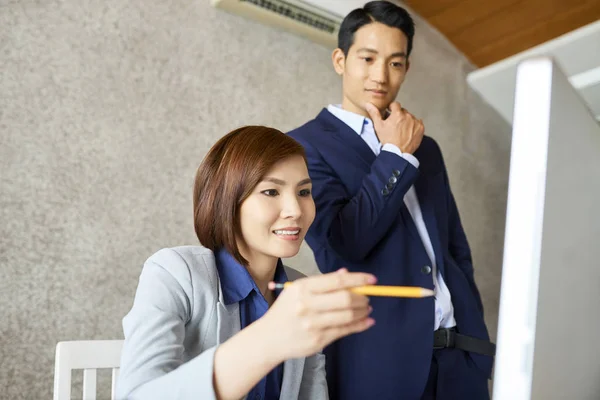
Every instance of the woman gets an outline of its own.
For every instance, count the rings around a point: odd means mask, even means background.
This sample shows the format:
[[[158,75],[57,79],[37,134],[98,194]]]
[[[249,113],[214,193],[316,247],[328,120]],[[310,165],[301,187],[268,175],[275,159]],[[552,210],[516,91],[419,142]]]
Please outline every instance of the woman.
[[[202,246],[189,246],[161,250],[147,260],[142,271],[133,306],[123,321],[125,338],[118,387],[117,398],[148,399],[263,399],[327,399],[327,391],[323,356],[318,351],[341,336],[364,331],[373,325],[367,297],[349,292],[350,287],[376,283],[371,274],[340,272],[299,279],[281,293],[275,302],[272,282],[283,282],[298,276],[298,272],[283,266],[280,259],[295,256],[316,213],[303,148],[291,138],[275,129],[255,126],[237,129],[219,140],[210,150],[197,171],[194,190],[194,217],[195,231]]]

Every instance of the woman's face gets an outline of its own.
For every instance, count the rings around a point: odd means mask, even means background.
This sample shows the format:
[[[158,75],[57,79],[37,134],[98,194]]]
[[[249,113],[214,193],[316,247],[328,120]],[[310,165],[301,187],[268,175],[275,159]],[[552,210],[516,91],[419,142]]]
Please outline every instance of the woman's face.
[[[254,189],[250,196],[242,204],[240,210],[240,219],[243,242],[238,244],[243,255],[250,263],[269,258],[286,258],[295,256],[298,252],[308,229],[315,217],[315,206],[311,193],[312,186],[304,159],[300,156],[292,156],[277,163],[267,173]]]

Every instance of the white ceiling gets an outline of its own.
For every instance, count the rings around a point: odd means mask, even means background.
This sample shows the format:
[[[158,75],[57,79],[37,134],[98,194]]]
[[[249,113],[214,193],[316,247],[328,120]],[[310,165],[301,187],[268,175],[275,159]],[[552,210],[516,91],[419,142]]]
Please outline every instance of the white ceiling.
[[[476,91],[511,124],[513,119],[514,96],[517,64],[524,59],[542,55],[547,55],[553,57],[587,105],[593,115],[600,120],[600,20],[526,51],[470,73],[467,79],[472,88]]]

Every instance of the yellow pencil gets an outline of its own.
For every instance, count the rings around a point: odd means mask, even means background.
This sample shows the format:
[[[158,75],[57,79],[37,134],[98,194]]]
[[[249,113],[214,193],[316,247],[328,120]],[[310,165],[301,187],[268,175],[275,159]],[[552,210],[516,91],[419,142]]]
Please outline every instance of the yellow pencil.
[[[372,285],[366,285],[364,286],[357,287],[350,289],[350,290],[356,293],[371,296],[401,297],[410,298],[421,298],[434,296],[434,291],[426,288],[411,286],[394,286]],[[283,283],[276,283],[274,289],[282,289],[288,287],[294,282],[287,282]]]

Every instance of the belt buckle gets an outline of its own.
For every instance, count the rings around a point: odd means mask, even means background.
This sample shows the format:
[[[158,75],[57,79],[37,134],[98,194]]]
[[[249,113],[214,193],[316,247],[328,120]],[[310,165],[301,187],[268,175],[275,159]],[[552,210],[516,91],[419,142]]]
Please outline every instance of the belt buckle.
[[[434,332],[434,335],[438,335],[438,337],[440,337],[439,335],[443,335],[444,343],[442,346],[433,346],[434,350],[446,348],[455,346],[454,345],[452,338],[453,340],[452,334],[451,336],[452,331],[450,329],[446,328],[442,328]]]

